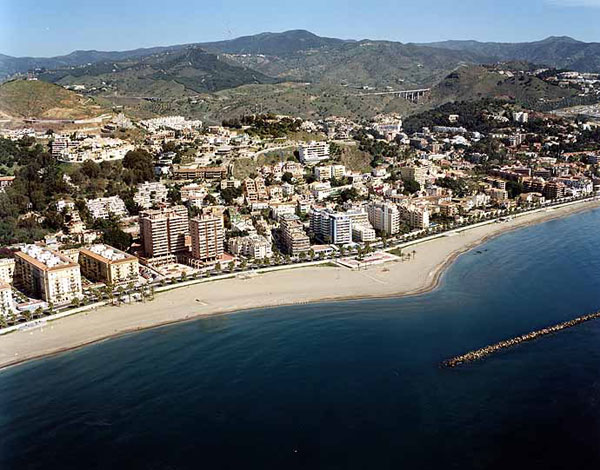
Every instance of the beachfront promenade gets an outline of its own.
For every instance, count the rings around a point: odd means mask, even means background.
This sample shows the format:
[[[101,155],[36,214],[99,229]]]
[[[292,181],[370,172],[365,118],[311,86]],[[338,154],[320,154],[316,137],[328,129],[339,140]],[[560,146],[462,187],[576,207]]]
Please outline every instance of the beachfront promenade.
[[[456,235],[463,235],[467,232],[494,225],[503,220],[507,221],[506,217],[516,220],[525,216],[532,216],[547,213],[551,216],[552,211],[559,209],[564,210],[570,206],[596,202],[600,201],[600,195],[574,200],[564,200],[547,204],[540,207],[509,213],[502,212],[495,217],[473,223],[450,227],[446,230],[440,230],[433,233],[426,231],[404,235],[395,239],[377,243],[371,245],[372,247],[386,251],[396,250],[401,251],[409,247],[414,247],[434,240],[447,238]],[[324,259],[306,261],[292,260],[288,263],[260,268],[252,267],[245,270],[237,270],[228,273],[212,274],[200,278],[183,280],[174,278],[164,285],[158,282],[146,287],[153,289],[152,299],[155,294],[200,284],[209,283],[231,279],[299,268],[306,268],[336,262],[342,256],[338,252],[337,255],[329,256]],[[99,301],[95,300],[75,308],[67,307],[53,313],[27,322],[23,322],[0,329],[0,336],[17,331],[31,329],[59,319],[104,307],[108,307],[115,303],[108,300]],[[356,258],[356,254],[351,252],[347,254],[352,258]],[[510,225],[502,224],[502,227],[508,229]],[[352,293],[348,293],[345,297],[352,297]]]

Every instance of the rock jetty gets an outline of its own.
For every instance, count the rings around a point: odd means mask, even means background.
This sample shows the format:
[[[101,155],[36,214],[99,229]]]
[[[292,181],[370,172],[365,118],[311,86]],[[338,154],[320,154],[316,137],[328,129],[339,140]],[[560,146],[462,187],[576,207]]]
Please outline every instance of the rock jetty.
[[[463,364],[480,360],[500,351],[528,341],[531,341],[543,336],[555,333],[562,330],[569,328],[588,321],[600,318],[600,312],[589,314],[558,324],[534,331],[506,340],[502,341],[462,355],[451,358],[442,362],[443,367],[453,368]]]

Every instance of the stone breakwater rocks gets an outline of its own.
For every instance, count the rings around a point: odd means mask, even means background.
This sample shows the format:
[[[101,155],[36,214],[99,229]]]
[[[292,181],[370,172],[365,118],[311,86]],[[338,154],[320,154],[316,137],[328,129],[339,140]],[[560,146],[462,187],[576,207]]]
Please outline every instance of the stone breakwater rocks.
[[[512,347],[525,342],[534,340],[540,337],[554,333],[577,325],[588,321],[600,318],[600,312],[589,314],[558,324],[505,340],[499,342],[465,354],[451,358],[441,363],[442,367],[453,368],[462,364],[476,361],[484,358],[502,350]]]

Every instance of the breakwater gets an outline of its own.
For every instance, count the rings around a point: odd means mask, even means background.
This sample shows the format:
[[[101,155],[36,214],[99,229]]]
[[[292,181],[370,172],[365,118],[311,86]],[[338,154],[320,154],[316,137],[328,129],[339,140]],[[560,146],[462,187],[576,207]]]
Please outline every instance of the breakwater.
[[[582,316],[558,324],[534,331],[478,349],[449,359],[442,362],[443,367],[453,368],[462,364],[477,361],[493,354],[528,341],[531,341],[543,336],[555,333],[562,330],[567,329],[588,321],[600,318],[600,311]]]

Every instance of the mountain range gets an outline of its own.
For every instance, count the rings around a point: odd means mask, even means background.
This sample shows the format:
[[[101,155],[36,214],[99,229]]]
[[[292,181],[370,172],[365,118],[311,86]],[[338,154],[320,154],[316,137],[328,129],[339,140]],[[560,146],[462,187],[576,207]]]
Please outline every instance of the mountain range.
[[[265,56],[262,61],[257,58],[252,62],[256,68],[276,74],[300,76],[313,71],[290,70],[294,66],[312,62],[308,59],[315,55],[325,55],[325,59],[331,56],[338,61],[361,58],[361,49],[370,48],[376,52],[387,51],[391,57],[403,56],[417,60],[428,57],[443,63],[459,61],[478,63],[488,63],[498,61],[520,60],[557,68],[569,68],[580,71],[600,71],[600,43],[587,43],[565,36],[548,38],[537,42],[507,43],[469,41],[449,41],[415,44],[390,41],[350,40],[322,37],[303,30],[293,30],[280,33],[263,33],[224,41],[145,48],[123,51],[78,50],[66,55],[47,58],[23,57],[13,57],[0,54],[0,78],[38,68],[52,69],[81,66],[101,62],[116,62],[139,59],[166,52],[176,52],[195,46],[212,53],[236,56]],[[234,60],[243,62],[243,57]]]
[[[588,71],[600,71],[600,43],[586,43],[567,37],[552,37],[541,41],[525,43],[488,43],[473,41],[450,41],[422,44],[377,40],[351,40],[322,37],[301,29],[279,33],[264,33],[222,41],[148,48],[125,51],[76,51],[64,56],[48,58],[18,58],[0,55],[0,80],[34,70],[39,80],[84,90],[88,94],[105,98],[117,105],[121,98],[149,99],[152,103],[137,101],[135,112],[157,114],[185,109],[190,114],[217,120],[234,111],[248,112],[257,107],[275,112],[293,112],[297,107],[305,115],[314,117],[334,113],[363,116],[372,110],[407,113],[416,106],[394,96],[366,97],[365,93],[375,88],[379,91],[432,87],[431,106],[458,99],[509,97],[521,103],[560,103],[576,95],[572,90],[563,90],[537,79],[519,80],[502,75],[487,64],[520,60],[527,67],[542,66]]]

